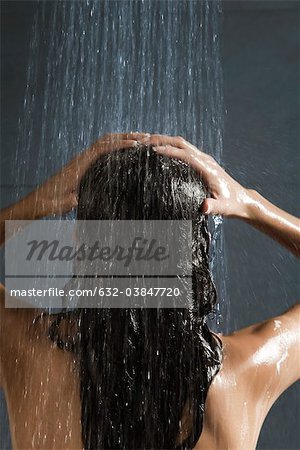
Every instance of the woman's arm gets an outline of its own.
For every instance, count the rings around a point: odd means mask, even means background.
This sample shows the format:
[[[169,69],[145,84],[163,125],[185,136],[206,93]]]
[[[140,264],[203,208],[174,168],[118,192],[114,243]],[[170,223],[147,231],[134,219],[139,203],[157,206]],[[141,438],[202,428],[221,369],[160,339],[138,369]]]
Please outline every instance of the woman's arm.
[[[61,215],[66,213],[77,206],[77,191],[81,178],[89,166],[99,157],[113,151],[123,148],[128,148],[136,145],[138,140],[150,135],[146,133],[120,133],[116,134],[108,134],[99,139],[86,150],[74,158],[61,170],[50,178],[36,190],[28,195],[19,202],[1,210],[0,213],[0,246],[10,236],[5,236],[5,220],[36,220],[51,215]]]
[[[296,255],[300,257],[300,220],[278,208],[268,201],[255,191],[246,189],[237,182],[210,156],[201,151],[180,137],[153,135],[142,142],[150,145],[154,145],[157,152],[166,156],[180,159],[191,165],[201,176],[206,183],[211,195],[210,199],[206,198],[203,204],[203,214],[218,214],[228,217],[241,219],[254,226],[284,245]],[[235,332],[228,336],[236,349],[235,354],[243,357],[243,363],[237,366],[247,374],[249,385],[249,392],[253,393],[257,401],[267,402],[267,406],[271,407],[280,394],[300,378],[300,302],[278,316]]]
[[[37,197],[36,190],[20,200],[20,201],[5,208],[0,211],[0,246],[11,236],[5,235],[5,220],[26,220],[31,221],[39,219],[45,216],[49,215],[46,211],[46,204],[42,209],[40,206]]]
[[[18,202],[0,211],[0,245],[11,236],[5,235],[5,220],[22,220],[33,221],[49,215],[58,215],[65,214],[73,208],[77,206],[77,191],[81,178],[90,165],[100,156],[119,149],[128,148],[135,146],[139,140],[148,135],[147,133],[121,133],[117,134],[109,134],[105,135],[97,141],[89,148],[77,156],[61,170],[50,178],[36,190],[31,193]],[[9,318],[13,317],[15,321],[16,314],[32,314],[32,309],[21,308],[15,309],[5,308],[5,287],[0,283],[0,348],[4,348],[4,341],[9,343],[8,336],[13,329],[10,325]],[[0,358],[0,385],[3,379],[4,367],[5,360]],[[4,356],[3,351],[0,356]]]
[[[297,256],[300,257],[300,219],[295,217],[279,208],[274,205],[257,192],[253,190],[249,190],[249,198],[250,200],[246,207],[247,209],[247,214],[244,220],[271,237],[287,248]]]
[[[242,186],[229,175],[211,156],[206,154],[198,149],[181,137],[173,137],[161,135],[153,135],[142,140],[144,144],[156,146],[154,148],[158,153],[183,160],[192,166],[200,175],[206,183],[211,195],[211,198],[206,198],[203,204],[203,213],[241,219],[262,231],[283,245],[296,255],[300,257],[300,220],[275,206],[264,198],[257,191],[247,189]]]

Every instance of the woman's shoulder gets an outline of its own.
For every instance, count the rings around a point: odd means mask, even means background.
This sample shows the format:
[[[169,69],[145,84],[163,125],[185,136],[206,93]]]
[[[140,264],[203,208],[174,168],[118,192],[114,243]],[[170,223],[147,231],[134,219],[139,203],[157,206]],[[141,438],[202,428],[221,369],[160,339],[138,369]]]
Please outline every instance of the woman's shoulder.
[[[214,378],[209,388],[205,405],[205,410],[203,427],[203,431],[197,444],[194,450],[203,450],[209,448],[212,450],[219,450],[221,441],[223,448],[255,448],[256,439],[268,409],[261,405],[261,420],[255,419],[255,415],[259,408],[257,402],[252,393],[254,386],[251,381],[253,376],[251,369],[246,363],[247,359],[246,353],[242,349],[236,336],[213,333],[222,343],[222,350],[223,356],[220,369]],[[252,422],[252,426],[248,425]]]
[[[300,378],[300,304],[298,303],[282,314],[237,330],[227,335],[217,334],[223,345],[223,369],[227,374],[233,373],[240,384],[245,384],[253,397],[257,401],[265,401],[269,408],[286,389]]]
[[[290,323],[290,331],[286,332],[284,322],[274,318],[262,323],[255,324],[226,335],[221,333],[213,333],[222,343],[222,363],[219,371],[214,378],[209,388],[205,408],[203,432],[194,450],[210,449],[220,449],[220,441],[227,448],[255,448],[262,425],[269,410],[282,391],[282,386],[290,384],[291,380],[287,375],[286,367],[291,367],[293,356],[289,355],[292,360],[288,362],[287,346],[294,346],[286,343],[286,333],[291,333],[295,326]]]

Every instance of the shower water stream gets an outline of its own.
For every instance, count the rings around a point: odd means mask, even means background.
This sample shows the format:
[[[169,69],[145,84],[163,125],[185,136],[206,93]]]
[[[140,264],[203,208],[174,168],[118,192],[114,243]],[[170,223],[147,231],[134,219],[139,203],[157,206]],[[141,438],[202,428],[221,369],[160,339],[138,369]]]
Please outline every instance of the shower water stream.
[[[15,161],[17,192],[19,199],[26,193],[22,187],[32,184],[33,179],[38,184],[69,161],[72,157],[102,135],[109,132],[140,131],[183,136],[190,142],[222,161],[223,104],[222,91],[222,73],[220,59],[221,1],[86,1],[78,2],[39,2],[35,16],[31,40],[24,108],[20,118],[19,143]],[[226,331],[226,301],[224,240],[221,228],[222,218],[215,217],[211,224],[213,228],[212,267],[219,294],[219,302],[216,321],[218,331]]]
[[[16,127],[13,120],[5,136],[4,187],[9,189],[5,203],[21,198],[58,170],[75,155],[104,133],[135,130],[180,135],[223,162],[222,142],[223,133],[222,64],[226,73],[226,90],[229,94],[228,137],[228,165],[244,186],[253,186],[277,204],[295,212],[297,184],[293,170],[297,135],[294,125],[297,116],[296,99],[296,63],[293,57],[296,43],[296,13],[285,8],[278,11],[273,6],[257,6],[237,7],[234,13],[225,6],[224,66],[220,61],[222,8],[221,1],[151,1],[44,1],[36,0],[36,16],[31,15],[32,3],[25,12],[18,35],[23,39],[29,20],[33,21],[24,103],[20,116],[18,149],[10,136]],[[222,218],[215,216],[210,225],[214,231],[211,264],[217,286],[219,304],[216,317],[211,320],[213,329],[227,333],[229,326],[238,329],[274,315],[291,305],[297,296],[296,267],[291,255],[271,241],[235,221],[226,228],[230,248],[225,251]],[[275,404],[273,416],[266,421],[258,447],[277,447],[282,437],[286,445],[297,441],[297,386]],[[9,102],[14,88],[12,108],[8,108],[8,117],[15,109],[20,90],[15,89],[21,61],[16,62],[15,43],[21,52],[29,44],[19,45],[21,39],[10,41],[25,9],[17,4],[8,11],[8,37],[6,46],[9,50],[7,77],[15,64],[5,97]],[[51,383],[51,375],[43,383],[30,381],[18,398],[17,409],[28,402],[29,395],[38,389],[40,405],[39,417],[50,417],[46,402]],[[46,437],[41,420],[36,420],[33,442]],[[43,354],[42,365],[49,375],[53,361]],[[230,301],[226,292],[227,254],[230,273],[228,284],[231,295]],[[248,405],[244,402],[243,419],[248,423]],[[73,223],[74,213],[65,217],[64,223]],[[290,428],[277,427],[283,417]],[[0,436],[8,434],[8,426],[5,422]],[[29,347],[28,356],[36,355],[34,346]],[[67,397],[59,394],[54,397],[58,403]],[[30,414],[34,420],[35,408],[30,404]],[[69,422],[73,409],[69,408],[70,413],[64,415]],[[17,347],[23,343],[23,337],[17,338]],[[235,312],[234,317],[228,312],[232,308]],[[267,164],[261,164],[263,154]],[[282,359],[277,369],[282,371]],[[72,380],[65,375],[61,380]],[[252,385],[258,381],[253,376]]]
[[[181,136],[222,162],[223,111],[222,76],[220,57],[220,26],[222,11],[220,0],[188,1],[88,1],[52,1],[38,3],[32,31],[24,105],[19,124],[19,134],[14,169],[17,198],[21,198],[68,162],[75,155],[105,133],[113,132],[138,131]],[[213,234],[211,264],[218,293],[218,303],[215,317],[211,318],[211,325],[214,330],[226,333],[227,322],[226,293],[226,267],[221,217],[217,217],[210,221]]]
[[[221,0],[147,1],[84,0],[80,1],[38,1],[31,35],[26,87],[24,102],[19,121],[18,144],[13,168],[16,199],[21,198],[68,162],[72,157],[95,141],[99,136],[110,132],[139,131],[182,136],[199,148],[214,156],[218,161],[222,162],[223,107],[220,47],[222,10]],[[228,324],[226,313],[226,267],[221,217],[215,217],[210,223],[213,234],[211,265],[218,291],[218,303],[215,317],[210,318],[212,329],[226,333]]]

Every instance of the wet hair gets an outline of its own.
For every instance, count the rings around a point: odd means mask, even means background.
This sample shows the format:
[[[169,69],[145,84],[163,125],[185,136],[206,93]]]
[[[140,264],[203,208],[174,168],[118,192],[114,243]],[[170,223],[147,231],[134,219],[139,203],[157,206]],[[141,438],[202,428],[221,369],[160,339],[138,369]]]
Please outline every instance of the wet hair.
[[[192,220],[192,301],[187,308],[123,308],[81,309],[75,312],[78,323],[78,341],[73,350],[79,354],[82,438],[85,450],[106,449],[186,449],[194,447],[202,432],[204,407],[208,389],[221,364],[222,356],[222,344],[207,327],[207,316],[213,312],[216,301],[216,292],[209,268],[209,238],[207,217],[201,213],[201,206],[207,194],[206,189],[199,175],[186,163],[157,154],[152,147],[140,146],[136,148],[125,149],[100,157],[87,171],[81,181],[78,196],[77,218],[89,220]],[[68,349],[58,333],[59,320],[52,329],[52,338],[63,348]]]

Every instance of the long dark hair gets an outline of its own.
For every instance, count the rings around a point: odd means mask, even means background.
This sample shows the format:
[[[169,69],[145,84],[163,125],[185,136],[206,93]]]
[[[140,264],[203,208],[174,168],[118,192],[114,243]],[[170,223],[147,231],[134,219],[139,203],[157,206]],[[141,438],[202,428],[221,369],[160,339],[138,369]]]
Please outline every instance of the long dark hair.
[[[201,213],[201,206],[207,193],[200,178],[191,167],[182,162],[159,155],[150,147],[140,146],[136,148],[121,150],[99,158],[88,170],[81,181],[79,190],[77,218],[81,220],[169,220],[192,220],[192,265],[193,301],[189,308],[81,309],[70,313],[77,321],[77,340],[75,346],[70,346],[58,336],[59,323],[63,316],[53,324],[51,336],[62,348],[75,350],[79,359],[82,432],[82,439],[85,450],[106,449],[182,449],[193,448],[202,432],[204,407],[208,389],[221,364],[222,355],[221,344],[209,330],[206,321],[216,302],[216,292],[210,273],[208,260],[209,238],[206,216]]]

